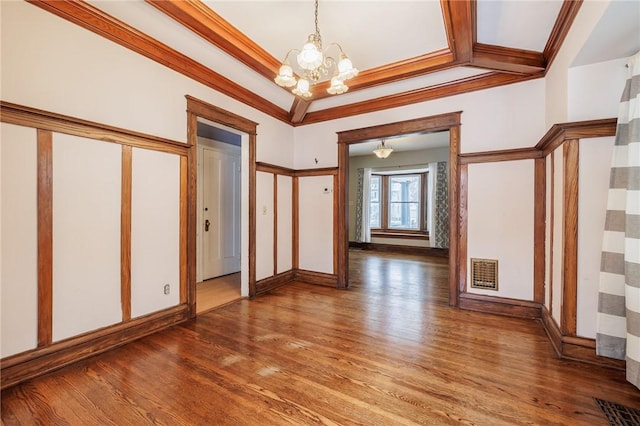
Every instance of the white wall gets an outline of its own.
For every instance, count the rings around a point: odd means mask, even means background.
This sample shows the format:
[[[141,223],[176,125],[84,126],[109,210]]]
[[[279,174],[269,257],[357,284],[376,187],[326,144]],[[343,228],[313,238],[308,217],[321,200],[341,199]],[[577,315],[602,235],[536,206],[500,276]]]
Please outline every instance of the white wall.
[[[277,239],[278,243],[277,262],[277,273],[285,272],[292,269],[292,260],[293,222],[293,177],[280,175],[277,178]]]
[[[486,290],[471,288],[470,283],[471,269],[468,261],[468,282],[467,291],[473,293],[527,300],[533,300],[533,262],[534,194],[533,190],[534,174],[534,160],[522,160],[507,162],[468,164],[468,222],[467,229],[468,241],[467,250],[468,258],[498,259],[498,291]]]
[[[2,68],[1,79],[3,100],[184,142],[187,134],[186,107],[185,95],[190,95],[259,123],[257,154],[257,160],[289,167],[293,165],[293,130],[290,126],[249,107],[108,40],[26,2],[10,2],[2,1],[1,32]]]
[[[119,145],[63,134],[53,133],[53,316],[53,342],[122,321],[120,289],[121,225],[121,167],[122,149]]]
[[[37,302],[38,298],[37,223],[37,150],[36,129],[0,123],[0,247],[0,336],[1,340],[0,353],[3,358],[23,351],[35,348],[37,344]]]
[[[2,100],[183,142],[187,138],[186,95],[190,95],[258,123],[257,160],[293,168],[293,128],[286,124],[175,72],[142,56],[26,2],[1,2],[0,48],[2,52],[1,76]],[[139,315],[177,302],[178,287],[171,270],[164,270],[155,275],[148,271],[143,273],[142,281],[151,280],[154,284],[136,286],[132,295],[133,313]],[[148,176],[159,176],[164,183],[162,161],[151,161],[148,165]],[[164,258],[169,252],[158,246],[150,246],[151,254],[138,253],[139,260],[146,256]],[[159,281],[171,280],[172,288],[170,297],[158,292]],[[248,260],[245,255],[243,259],[243,294],[247,295]],[[134,205],[145,202],[144,195],[134,195]],[[243,230],[243,247],[249,247],[246,226]],[[79,295],[64,303],[76,304],[82,302]],[[73,152],[69,161],[82,161],[81,156]],[[178,262],[176,247],[175,258],[167,262],[167,268]],[[248,217],[248,206],[243,202],[243,216]],[[178,179],[176,174],[170,169],[167,176]],[[243,173],[243,188],[247,186],[248,178]],[[7,215],[15,214],[9,205]],[[257,252],[258,262],[264,254]],[[288,250],[291,242],[283,242]],[[70,329],[60,335],[72,333]],[[112,320],[100,320],[104,323]]]
[[[596,338],[596,322],[598,302],[598,291],[600,276],[602,241],[606,212],[611,160],[615,137],[581,139],[579,149],[579,159],[578,230],[578,249],[577,328],[577,336]]]
[[[256,280],[263,279],[274,275],[274,197],[273,186],[274,174],[257,171],[256,178]]]
[[[337,137],[336,132],[458,111],[462,111],[461,144],[461,152],[476,152],[527,147],[533,147],[546,132],[544,121],[544,81],[540,79],[492,89],[474,92],[388,110],[311,125],[296,127],[295,132],[295,168],[337,167]],[[521,294],[530,299],[532,292],[533,271],[526,268],[528,275],[519,280],[525,283],[522,289],[506,290],[506,294],[516,295]],[[332,241],[331,227],[327,226],[323,231],[318,233],[319,240],[315,243],[329,247]],[[497,193],[493,196],[500,205],[511,208],[512,202],[510,195]],[[476,169],[475,176],[479,179],[492,179],[491,167]],[[300,244],[300,257],[312,258],[315,247]],[[482,198],[486,188],[476,187],[468,192],[471,197]],[[475,241],[475,235],[470,235],[469,244],[483,245],[484,241]],[[531,186],[522,188],[525,194],[532,191],[532,180],[524,179]],[[532,206],[533,195],[526,204]],[[469,220],[474,220],[473,213],[469,213]],[[525,257],[523,253],[518,253],[516,258]],[[512,239],[517,239],[520,234],[513,234]],[[534,231],[530,230],[518,231],[522,233]],[[521,171],[516,171],[516,176],[520,176]],[[528,237],[524,236],[526,242]]]
[[[568,121],[578,121],[618,117],[619,102],[627,77],[626,58],[615,60],[584,66],[571,68],[568,71]]]
[[[299,232],[299,269],[333,274],[334,270],[333,259],[333,240],[335,236],[333,225],[333,205],[334,193],[333,176],[311,176],[307,177],[300,177],[298,182],[299,194],[299,216],[298,220]]]
[[[564,193],[564,178],[563,173],[564,169],[563,158],[563,150],[561,146],[552,153],[553,157],[553,182],[554,188],[553,197],[554,209],[552,213],[553,217],[553,228],[552,263],[553,269],[551,272],[552,276],[551,295],[551,314],[557,324],[560,324],[561,314],[562,289],[564,264],[563,259],[563,215],[564,209],[563,205]]]
[[[133,148],[132,157],[131,251],[131,316],[135,317],[154,312],[178,304],[180,292],[179,288],[180,270],[179,257],[180,231],[180,159],[178,155],[142,149]],[[170,294],[164,294],[164,284],[170,284]]]
[[[583,2],[570,30],[549,69],[544,79],[546,97],[544,110],[545,114],[545,126],[548,130],[553,124],[569,122],[569,70],[575,57],[579,53],[596,25],[609,5],[610,0],[600,0],[598,1],[587,1]]]

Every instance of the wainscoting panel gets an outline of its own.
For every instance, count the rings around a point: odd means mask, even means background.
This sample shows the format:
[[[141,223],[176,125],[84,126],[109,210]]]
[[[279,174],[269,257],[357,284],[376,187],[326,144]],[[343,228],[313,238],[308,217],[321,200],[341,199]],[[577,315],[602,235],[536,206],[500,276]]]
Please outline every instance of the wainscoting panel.
[[[134,148],[132,155],[132,194],[131,217],[131,313],[133,318],[180,304],[180,298],[180,156],[149,150]],[[169,285],[168,295],[165,290],[165,285]]]
[[[5,123],[1,123],[0,146],[0,177],[1,217],[0,286],[1,299],[0,314],[1,357],[4,357],[35,348],[37,344],[38,298],[38,273],[37,198],[37,146],[35,129]]]
[[[120,268],[121,158],[122,146],[70,135],[54,133],[53,138],[53,306],[53,342],[58,341],[121,321]]]
[[[291,270],[293,266],[293,244],[290,243],[293,239],[293,177],[284,175],[276,175],[277,189],[276,200],[277,212],[276,225],[277,229],[276,234],[277,248],[276,271],[279,274]]]

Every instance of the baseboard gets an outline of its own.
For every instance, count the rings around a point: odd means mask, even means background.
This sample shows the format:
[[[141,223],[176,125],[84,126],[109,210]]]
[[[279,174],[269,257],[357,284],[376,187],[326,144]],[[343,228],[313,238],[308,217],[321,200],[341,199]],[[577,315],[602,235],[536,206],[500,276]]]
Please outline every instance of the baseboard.
[[[523,318],[541,318],[541,308],[539,303],[517,299],[504,298],[493,296],[482,295],[470,293],[460,293],[459,298],[459,308],[468,310],[504,315]]]
[[[180,305],[162,311],[104,328],[49,345],[45,347],[18,354],[0,360],[0,374],[2,378],[1,388],[4,389],[22,382],[50,372],[94,355],[102,353],[187,320],[188,316],[188,305]]]
[[[256,295],[259,295],[275,289],[288,283],[294,280],[295,272],[294,270],[290,270],[285,272],[257,281],[255,287],[256,291]]]
[[[307,283],[325,286],[333,287],[337,287],[337,275],[311,271],[299,269],[295,271],[295,280],[301,281]]]
[[[598,356],[596,353],[596,344],[595,339],[573,336],[563,336],[558,325],[552,317],[546,306],[542,306],[541,322],[557,354],[560,358],[574,360],[594,364],[599,366],[624,370],[626,367],[626,361]]]
[[[449,249],[445,248],[422,247],[418,246],[410,246],[389,244],[369,243],[349,242],[349,248],[355,248],[363,250],[368,250],[384,252],[391,252],[403,254],[418,254],[428,256],[445,257],[449,257]]]

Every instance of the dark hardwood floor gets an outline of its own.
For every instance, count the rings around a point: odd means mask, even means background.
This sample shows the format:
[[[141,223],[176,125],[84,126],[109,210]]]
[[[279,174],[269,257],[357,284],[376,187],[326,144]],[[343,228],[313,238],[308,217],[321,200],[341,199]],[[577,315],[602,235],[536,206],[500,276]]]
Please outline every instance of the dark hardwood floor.
[[[447,306],[447,260],[356,251],[350,253],[352,289],[339,290],[300,283],[288,285],[251,301],[245,299],[203,314],[196,319],[2,392],[2,423],[7,424],[131,425],[148,424],[181,425],[239,424],[246,425],[296,424],[381,425],[412,424],[516,425],[521,424],[608,425],[593,397],[640,408],[640,392],[625,381],[623,372],[557,359],[539,321],[512,318],[459,310]]]

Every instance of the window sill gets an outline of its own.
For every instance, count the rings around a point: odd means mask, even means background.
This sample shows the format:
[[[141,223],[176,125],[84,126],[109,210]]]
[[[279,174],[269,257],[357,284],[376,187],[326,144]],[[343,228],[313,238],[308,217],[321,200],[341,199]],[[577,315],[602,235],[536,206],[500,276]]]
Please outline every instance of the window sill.
[[[376,231],[371,231],[371,238],[393,238],[415,240],[429,240],[429,237],[428,233],[416,232],[398,232]]]

